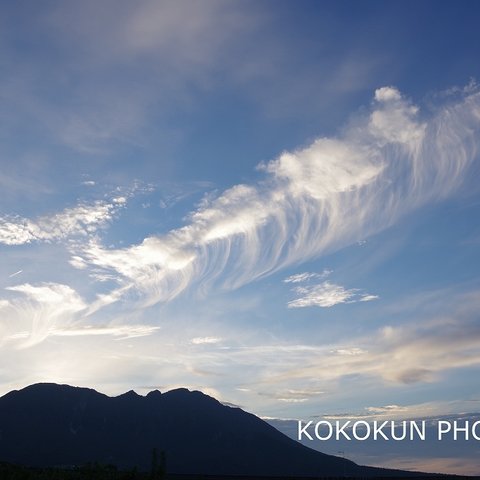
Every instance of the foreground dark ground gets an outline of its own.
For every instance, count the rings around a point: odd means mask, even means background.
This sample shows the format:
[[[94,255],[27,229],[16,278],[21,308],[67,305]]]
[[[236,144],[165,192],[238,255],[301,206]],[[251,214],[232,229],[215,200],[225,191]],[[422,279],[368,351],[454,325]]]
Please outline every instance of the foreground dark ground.
[[[328,480],[337,480],[348,478],[362,480],[370,477],[334,477],[330,476],[320,477],[264,476],[230,476],[196,475],[165,474],[161,469],[153,470],[149,472],[140,472],[135,469],[124,471],[119,470],[114,466],[90,465],[72,468],[31,468],[0,462],[0,480],[106,480]],[[416,480],[430,480],[434,479],[451,480],[479,480],[480,477],[474,477],[442,475],[415,476]],[[377,480],[390,479],[393,477],[377,477]],[[404,477],[395,477],[400,480]],[[410,479],[413,477],[405,477]]]

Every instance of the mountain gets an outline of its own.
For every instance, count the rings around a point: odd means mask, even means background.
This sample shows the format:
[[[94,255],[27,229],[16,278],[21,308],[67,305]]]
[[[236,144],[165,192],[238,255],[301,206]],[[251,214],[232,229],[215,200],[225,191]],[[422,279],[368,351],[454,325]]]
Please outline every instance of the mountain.
[[[117,465],[122,468],[138,467],[147,471],[150,467],[153,448],[165,454],[167,471],[171,473],[228,475],[329,476],[403,476],[406,472],[359,466],[348,460],[314,451],[290,439],[257,417],[240,409],[223,405],[216,400],[200,392],[177,389],[163,394],[156,390],[143,397],[132,391],[116,397],[109,397],[91,389],[44,383],[30,386],[18,391],[13,391],[0,398],[0,460],[29,466],[79,465],[95,461]]]

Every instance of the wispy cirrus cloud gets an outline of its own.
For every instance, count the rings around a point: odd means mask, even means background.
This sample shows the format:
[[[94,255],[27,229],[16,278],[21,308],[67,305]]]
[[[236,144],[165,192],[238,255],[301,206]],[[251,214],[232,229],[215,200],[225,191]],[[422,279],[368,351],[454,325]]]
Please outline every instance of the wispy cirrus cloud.
[[[90,312],[88,303],[73,289],[67,285],[49,282],[37,284],[23,284],[9,287],[5,289],[18,295],[8,300],[0,300],[0,309],[4,309],[9,322],[2,322],[4,333],[1,341],[14,341],[18,347],[23,348],[31,347],[40,343],[50,337],[112,336],[121,339],[135,338],[151,335],[158,331],[161,327],[136,323],[122,324],[114,323],[99,325],[91,324],[92,320],[89,316]]]
[[[443,104],[430,116],[424,115],[394,87],[384,87],[377,90],[369,113],[349,126],[340,137],[318,139],[303,149],[285,153],[260,167],[265,177],[254,185],[239,184],[229,189],[213,200],[207,200],[196,210],[192,212],[186,225],[159,236],[148,236],[142,243],[122,249],[107,249],[95,240],[76,253],[85,265],[116,275],[121,285],[119,292],[136,292],[140,301],[147,305],[170,300],[190,286],[201,283],[203,290],[212,284],[227,289],[232,289],[286,267],[343,247],[384,229],[411,210],[451,195],[460,187],[477,155],[480,121],[480,92],[466,93],[459,101]],[[334,298],[341,302],[355,300],[372,301],[374,296],[352,291],[326,282],[315,290],[303,292],[310,297],[309,303],[331,305]]]
[[[117,337],[120,339],[125,339],[141,337],[153,334],[161,328],[157,326],[139,325],[131,324],[129,325],[107,326],[99,326],[85,325],[81,327],[61,328],[53,328],[48,331],[48,336],[67,337],[100,336],[110,336]],[[32,335],[30,331],[24,331],[9,336],[8,339],[15,340],[28,338]]]
[[[7,287],[8,291],[16,293],[20,295],[11,300],[6,301],[4,307],[9,310],[8,314],[9,322],[8,329],[11,334],[28,331],[28,337],[20,336],[24,339],[22,346],[27,347],[39,343],[49,336],[51,330],[61,325],[69,325],[77,317],[79,313],[86,308],[86,304],[76,291],[67,285],[50,282],[45,282],[37,285],[25,284]]]

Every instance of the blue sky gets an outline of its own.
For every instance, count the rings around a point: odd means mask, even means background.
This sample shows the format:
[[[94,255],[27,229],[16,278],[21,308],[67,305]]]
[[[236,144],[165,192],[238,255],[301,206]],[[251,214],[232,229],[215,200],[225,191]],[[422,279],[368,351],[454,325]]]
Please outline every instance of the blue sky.
[[[480,364],[479,281],[480,208],[479,169],[480,121],[478,3],[471,1],[352,1],[104,2],[2,2],[0,20],[0,257],[0,389],[3,393],[35,382],[50,381],[86,386],[114,395],[134,388],[138,393],[181,386],[198,389],[264,417],[305,420],[317,415],[388,415],[403,419],[480,412],[478,378]],[[431,451],[429,467],[458,472],[458,458],[437,460]],[[473,458],[463,462],[464,471],[478,469]]]

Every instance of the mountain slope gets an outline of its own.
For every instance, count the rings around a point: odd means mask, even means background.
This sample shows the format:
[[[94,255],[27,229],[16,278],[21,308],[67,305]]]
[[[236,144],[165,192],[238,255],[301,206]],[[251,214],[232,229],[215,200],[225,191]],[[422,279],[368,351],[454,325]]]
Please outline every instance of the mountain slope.
[[[149,469],[152,449],[165,452],[168,473],[179,473],[304,476],[331,476],[344,474],[360,476],[398,475],[402,472],[362,467],[341,458],[323,454],[305,447],[287,437],[260,419],[238,408],[231,408],[200,392],[178,389],[162,394],[156,390],[143,397],[132,391],[116,397],[109,397],[90,389],[53,384],[36,384],[17,391],[13,391],[0,398],[0,460],[33,466],[77,465],[95,461],[114,464],[120,467],[134,467]]]

